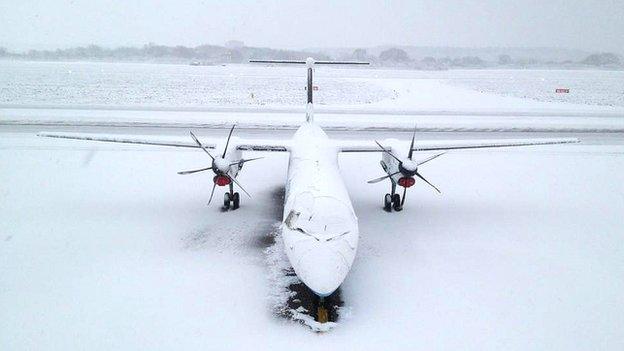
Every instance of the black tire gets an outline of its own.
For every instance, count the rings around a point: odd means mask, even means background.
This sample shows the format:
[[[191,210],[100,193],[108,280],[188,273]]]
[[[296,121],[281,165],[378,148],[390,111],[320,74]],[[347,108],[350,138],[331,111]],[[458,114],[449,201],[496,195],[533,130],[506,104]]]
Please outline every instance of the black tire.
[[[231,203],[230,196],[230,195],[227,191],[224,195],[224,209],[226,209],[226,210],[230,208],[230,201]]]
[[[393,198],[392,196],[392,201],[393,209],[396,211],[401,211],[402,209],[401,203],[401,199],[399,194],[394,194]]]
[[[392,207],[392,198],[390,194],[386,194],[384,198],[384,210],[389,211],[391,211]]]
[[[235,194],[234,192],[232,203],[232,209],[238,209],[240,205],[240,196],[238,192],[236,192]]]

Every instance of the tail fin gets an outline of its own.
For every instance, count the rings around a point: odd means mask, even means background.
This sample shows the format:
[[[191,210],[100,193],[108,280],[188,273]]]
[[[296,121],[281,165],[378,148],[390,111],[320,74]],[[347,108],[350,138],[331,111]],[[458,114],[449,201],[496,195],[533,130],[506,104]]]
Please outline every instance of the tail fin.
[[[353,61],[315,61],[313,58],[309,57],[304,61],[290,60],[250,60],[251,63],[262,63],[285,64],[305,64],[307,67],[307,95],[306,118],[309,123],[313,120],[313,111],[312,107],[313,101],[313,71],[314,65],[369,65],[369,62]]]

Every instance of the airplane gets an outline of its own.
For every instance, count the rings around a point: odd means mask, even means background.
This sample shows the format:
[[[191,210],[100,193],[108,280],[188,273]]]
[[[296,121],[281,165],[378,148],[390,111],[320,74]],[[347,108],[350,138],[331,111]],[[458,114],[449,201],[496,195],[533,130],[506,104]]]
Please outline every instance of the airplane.
[[[234,126],[230,131],[223,153],[215,156],[208,150],[216,148],[215,144],[202,143],[191,131],[192,141],[182,141],[160,140],[100,134],[41,132],[37,134],[43,137],[201,149],[211,158],[211,166],[178,173],[190,174],[211,170],[215,173],[209,203],[217,186],[229,186],[229,191],[224,194],[224,207],[235,209],[240,205],[240,197],[233,189],[234,184],[249,195],[236,179],[244,164],[257,158],[246,159],[242,157],[242,151],[289,152],[289,158],[281,232],[287,256],[297,276],[315,294],[317,310],[312,312],[318,322],[327,322],[327,310],[324,300],[341,286],[354,262],[359,238],[358,220],[344,182],[339,172],[338,157],[339,153],[366,152],[382,153],[381,165],[386,175],[368,182],[373,183],[388,179],[391,183],[391,192],[384,196],[384,208],[400,211],[404,204],[406,190],[415,184],[414,175],[438,191],[436,187],[424,178],[419,171],[420,166],[442,155],[441,153],[419,160],[413,160],[414,152],[447,151],[461,149],[490,148],[575,143],[580,140],[573,138],[478,140],[415,141],[415,130],[406,157],[400,157],[392,146],[385,146],[381,143],[332,140],[314,120],[313,101],[313,74],[316,65],[335,64],[368,64],[360,62],[315,61],[312,57],[302,61],[252,60],[258,63],[304,64],[307,69],[307,93],[306,118],[290,140],[280,141],[257,141],[237,139],[228,150]],[[396,192],[397,184],[405,189],[401,198]]]

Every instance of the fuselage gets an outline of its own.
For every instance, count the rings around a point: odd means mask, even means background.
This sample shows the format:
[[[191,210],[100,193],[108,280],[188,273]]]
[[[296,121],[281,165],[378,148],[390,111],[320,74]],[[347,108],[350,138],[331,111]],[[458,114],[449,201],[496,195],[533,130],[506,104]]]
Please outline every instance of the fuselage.
[[[297,276],[313,291],[320,296],[328,296],[341,285],[350,269],[356,254],[359,235],[357,220],[347,191],[339,171],[336,147],[321,128],[313,122],[306,122],[298,129],[293,138],[291,146],[285,197],[282,231],[286,253]]]

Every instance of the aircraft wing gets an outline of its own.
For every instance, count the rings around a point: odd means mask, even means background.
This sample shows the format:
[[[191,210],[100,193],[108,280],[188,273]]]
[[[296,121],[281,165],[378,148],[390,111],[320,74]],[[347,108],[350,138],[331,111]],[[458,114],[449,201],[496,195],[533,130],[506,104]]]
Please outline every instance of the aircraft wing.
[[[469,149],[492,148],[507,147],[526,146],[545,145],[560,144],[577,143],[581,141],[576,138],[534,138],[530,139],[484,139],[462,140],[431,140],[415,141],[413,151],[428,151],[451,150]],[[382,152],[381,148],[372,142],[366,145],[351,143],[339,144],[338,147],[341,152]]]
[[[160,139],[145,137],[126,136],[110,134],[98,134],[51,132],[41,132],[36,135],[41,137],[45,137],[65,139],[93,141],[117,143],[134,144],[161,146],[193,148],[199,148],[199,145],[191,139],[187,140],[181,140],[181,138],[171,139]],[[289,147],[285,142],[275,143],[271,141],[258,141],[246,140],[237,138],[236,143],[237,150],[254,151],[272,151],[285,152],[289,151]],[[217,146],[213,143],[206,143],[202,142],[203,146],[208,149],[213,149]]]
[[[146,137],[142,137],[126,136],[110,134],[97,134],[75,133],[53,132],[39,132],[37,135],[41,137],[45,137],[65,139],[80,140],[106,142],[116,143],[135,144],[176,147],[199,148],[199,146],[192,140],[186,141],[171,139],[158,139]],[[215,144],[202,144],[207,148],[211,149],[215,148]]]
[[[270,143],[250,143],[246,140],[236,146],[237,150],[248,151],[258,151],[281,152],[289,152],[289,147],[283,143],[281,145]]]

